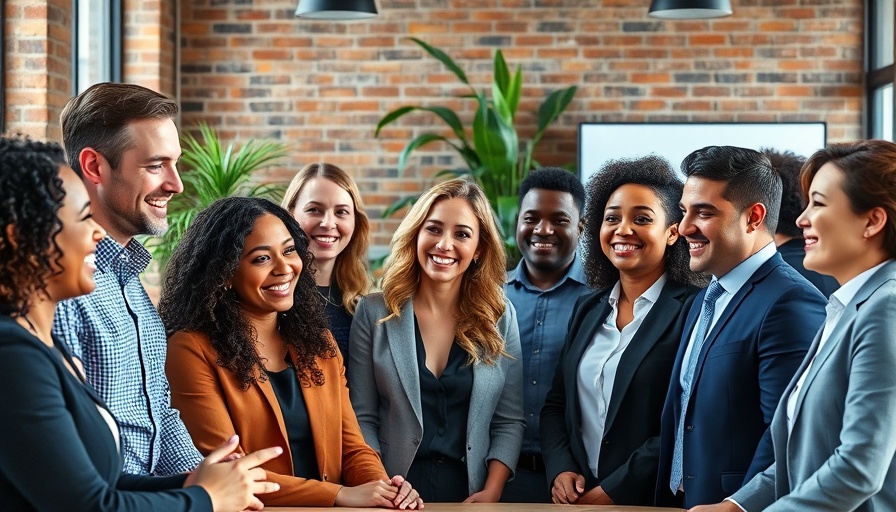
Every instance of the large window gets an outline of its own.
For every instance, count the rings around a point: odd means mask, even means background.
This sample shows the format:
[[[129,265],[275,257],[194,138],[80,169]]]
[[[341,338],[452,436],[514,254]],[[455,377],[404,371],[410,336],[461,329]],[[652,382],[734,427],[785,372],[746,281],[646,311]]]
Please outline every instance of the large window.
[[[894,141],[894,118],[896,114],[894,107],[894,80],[896,80],[896,68],[894,68],[894,20],[896,16],[894,9],[894,0],[868,0],[866,4],[867,64],[867,102],[868,108],[867,117],[868,123],[866,136]]]
[[[122,21],[121,0],[73,0],[74,13],[73,48],[73,94],[78,94],[94,84],[108,81],[119,82],[122,77]]]

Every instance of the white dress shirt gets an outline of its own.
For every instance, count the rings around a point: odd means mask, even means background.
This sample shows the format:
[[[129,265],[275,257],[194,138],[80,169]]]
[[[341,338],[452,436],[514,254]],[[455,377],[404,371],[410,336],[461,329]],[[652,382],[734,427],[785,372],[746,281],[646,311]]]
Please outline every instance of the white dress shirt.
[[[620,284],[618,280],[607,299],[612,309],[586,349],[579,364],[577,375],[577,387],[582,419],[582,436],[591,471],[597,477],[600,453],[609,403],[611,398],[617,369],[622,355],[645,318],[657,300],[668,277],[664,274],[633,302],[633,320],[620,331],[616,325],[620,292]]]

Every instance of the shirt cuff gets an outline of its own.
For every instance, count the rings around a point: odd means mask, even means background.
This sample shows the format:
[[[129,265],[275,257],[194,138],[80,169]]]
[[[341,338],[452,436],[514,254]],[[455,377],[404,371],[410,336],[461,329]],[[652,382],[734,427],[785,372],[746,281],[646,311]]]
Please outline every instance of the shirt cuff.
[[[728,501],[734,504],[744,512],[747,512],[745,508],[732,498],[729,497],[722,501]]]

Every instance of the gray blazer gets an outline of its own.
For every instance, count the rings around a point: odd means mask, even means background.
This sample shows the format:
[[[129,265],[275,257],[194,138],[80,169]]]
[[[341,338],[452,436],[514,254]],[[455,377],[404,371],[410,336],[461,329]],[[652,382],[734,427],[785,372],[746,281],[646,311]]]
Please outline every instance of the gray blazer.
[[[385,468],[390,475],[406,475],[414,458],[423,434],[420,385],[417,361],[412,301],[408,300],[402,308],[399,317],[379,324],[388,314],[381,292],[363,298],[356,309],[350,335],[350,361],[348,379],[352,404],[366,442],[381,454]],[[468,455],[466,461],[470,495],[483,489],[487,475],[487,461],[497,459],[513,471],[518,459],[524,430],[521,352],[515,311],[510,301],[497,326],[513,359],[501,356],[493,366],[477,363],[473,365],[473,382],[467,428]]]
[[[871,276],[846,307],[812,366],[797,397],[792,430],[788,436],[786,410],[788,398],[796,382],[807,366],[819,343],[820,333],[816,337],[806,359],[784,393],[770,426],[776,462],[765,471],[757,475],[731,497],[748,511],[862,511],[867,512],[896,511],[896,363],[896,261],[891,260]]]

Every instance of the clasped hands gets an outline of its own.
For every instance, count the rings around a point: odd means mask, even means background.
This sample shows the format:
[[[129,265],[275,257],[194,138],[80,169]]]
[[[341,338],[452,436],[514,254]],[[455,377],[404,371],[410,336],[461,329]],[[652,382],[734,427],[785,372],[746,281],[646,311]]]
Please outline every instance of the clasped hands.
[[[584,476],[570,471],[566,471],[557,475],[551,490],[553,503],[558,504],[577,504],[600,505],[610,505],[615,504],[599,485],[585,492],[585,480]]]

